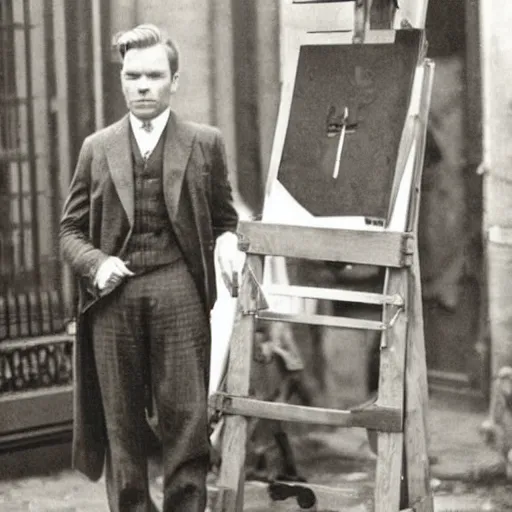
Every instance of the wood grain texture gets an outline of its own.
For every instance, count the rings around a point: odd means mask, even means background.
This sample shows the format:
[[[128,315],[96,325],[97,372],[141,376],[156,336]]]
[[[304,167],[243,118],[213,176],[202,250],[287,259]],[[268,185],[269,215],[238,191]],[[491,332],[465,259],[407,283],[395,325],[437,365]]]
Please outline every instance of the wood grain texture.
[[[387,407],[371,406],[359,409],[349,410],[338,410],[315,407],[294,405],[260,400],[232,395],[225,393],[217,393],[213,405],[226,414],[275,420],[345,427],[362,427],[391,432],[401,432],[403,427],[401,410]]]
[[[226,387],[228,393],[244,396],[249,395],[250,371],[252,356],[254,329],[254,316],[245,312],[254,311],[256,306],[256,289],[254,285],[254,281],[247,270],[251,259],[246,264],[240,291],[240,298],[238,302],[231,339]],[[226,499],[219,500],[216,505],[216,512],[241,512],[243,505],[243,476],[246,453],[247,435],[247,419],[242,416],[231,416],[225,418],[222,446],[222,463],[218,480],[219,487],[233,491],[224,493]],[[236,495],[236,500],[232,497]]]
[[[381,322],[372,320],[358,319],[347,317],[339,317],[326,315],[304,314],[297,315],[271,311],[262,311],[257,314],[258,320],[265,321],[274,321],[312,325],[319,325],[331,327],[368,330],[375,330],[380,331],[385,329],[385,325]]]
[[[386,295],[377,293],[361,292],[350,290],[327,288],[319,288],[307,286],[285,285],[267,285],[262,287],[263,292],[267,295],[289,296],[347,302],[379,305],[390,304],[398,306],[403,306],[403,299],[398,295]]]
[[[379,382],[377,405],[381,406],[397,408],[403,416],[404,404],[405,369],[407,325],[407,318],[406,314],[399,314],[392,328],[382,332],[380,359]],[[376,512],[393,512],[399,509],[403,448],[403,433],[390,433],[378,432],[378,454],[375,487],[375,496]],[[397,294],[403,297],[406,305],[408,300],[407,270],[387,269],[384,290],[386,294]],[[386,306],[383,312],[383,322],[389,322],[394,313],[392,306]]]
[[[405,477],[408,489],[409,505],[414,507],[421,502],[422,512],[433,512],[433,499],[430,487],[430,472],[428,456],[428,432],[427,428],[428,390],[421,284],[419,253],[415,236],[412,266],[409,270],[409,295],[410,301],[408,306],[409,332],[407,340],[405,414],[404,434],[405,439],[406,472]],[[419,134],[418,147],[415,164],[415,184],[410,212],[410,229],[417,234],[420,196],[420,187],[426,138],[426,127],[432,89],[433,63],[426,62],[419,118],[422,129]]]
[[[414,263],[414,269],[411,273],[412,302],[410,316],[410,331],[407,349],[406,374],[406,389],[405,444],[407,467],[406,478],[410,504],[412,505],[430,496],[430,509],[426,503],[424,511],[433,512],[433,504],[430,486],[430,472],[428,456],[428,432],[427,428],[428,394],[427,374],[421,292],[419,269],[419,260],[416,256]]]
[[[406,474],[410,494],[408,506],[412,509],[418,504],[424,512],[431,512],[432,499],[425,475],[427,457],[425,424],[426,404],[426,368],[424,348],[422,311],[418,307],[416,282],[418,267],[417,243],[414,235],[417,231],[417,215],[419,198],[420,160],[423,156],[423,141],[424,118],[411,122],[402,141],[406,147],[398,157],[398,169],[402,169],[413,140],[417,143],[416,171],[408,221],[409,232],[346,230],[245,221],[239,224],[239,236],[248,244],[247,251],[250,255],[270,255],[371,265],[387,267],[383,294],[374,294],[303,287],[269,288],[272,293],[321,299],[349,301],[383,305],[382,322],[359,320],[348,326],[383,329],[381,345],[379,392],[375,406],[365,409],[345,411],[305,407],[247,399],[245,390],[249,378],[242,379],[241,367],[249,368],[251,360],[239,352],[238,376],[241,392],[235,393],[231,387],[217,404],[231,421],[231,415],[254,416],[269,419],[348,426],[364,426],[378,432],[378,454],[376,479],[373,498],[342,487],[334,489],[308,485],[319,499],[316,507],[329,510],[374,510],[378,512],[396,512],[400,506],[404,451],[408,466],[414,466]],[[281,107],[276,134],[277,140],[272,156],[269,182],[276,180],[290,115],[292,108],[291,90],[287,89]],[[280,315],[274,312],[257,312],[260,319],[331,325],[347,325],[347,319],[341,317]],[[230,433],[230,440],[246,444],[246,423],[233,423],[239,429]],[[230,469],[230,486],[223,480],[222,487],[231,489],[241,475],[241,465]],[[229,445],[226,449],[231,456],[223,465],[230,464],[234,456],[244,458],[246,452]],[[251,348],[234,337],[233,341],[240,350],[251,352]],[[378,9],[390,8],[384,0],[376,3]],[[242,310],[255,311],[254,301]],[[405,313],[396,314],[400,307],[405,307]],[[277,505],[269,500],[269,510]],[[260,490],[268,495],[266,485]],[[241,510],[240,498],[236,510]],[[408,267],[414,263],[413,271]]]
[[[398,268],[407,264],[407,255],[409,234],[398,232],[346,230],[278,224],[252,221],[239,221],[238,234],[249,243],[248,253],[253,254],[283,256],[288,257],[334,261],[392,267]]]

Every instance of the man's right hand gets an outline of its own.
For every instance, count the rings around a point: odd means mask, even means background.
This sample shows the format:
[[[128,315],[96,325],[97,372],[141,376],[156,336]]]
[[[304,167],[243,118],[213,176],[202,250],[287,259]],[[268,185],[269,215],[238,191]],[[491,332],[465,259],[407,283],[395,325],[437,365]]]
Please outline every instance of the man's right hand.
[[[95,277],[94,283],[100,292],[107,293],[114,289],[125,277],[132,276],[135,274],[126,266],[126,263],[117,257],[110,256],[99,267]]]

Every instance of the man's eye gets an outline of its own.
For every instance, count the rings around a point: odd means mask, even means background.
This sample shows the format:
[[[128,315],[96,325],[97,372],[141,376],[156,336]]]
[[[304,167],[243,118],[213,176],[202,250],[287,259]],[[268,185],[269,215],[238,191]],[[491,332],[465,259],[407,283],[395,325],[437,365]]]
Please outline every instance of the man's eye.
[[[162,77],[163,75],[160,73],[150,73],[146,76],[151,79],[158,79]]]
[[[125,79],[129,80],[133,80],[137,79],[140,75],[139,75],[135,73],[125,73]]]

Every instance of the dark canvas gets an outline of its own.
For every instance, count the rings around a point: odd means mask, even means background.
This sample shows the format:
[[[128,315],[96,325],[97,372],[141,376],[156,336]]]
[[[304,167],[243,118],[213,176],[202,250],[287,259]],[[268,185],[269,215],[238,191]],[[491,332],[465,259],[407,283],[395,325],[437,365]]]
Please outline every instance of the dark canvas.
[[[288,127],[278,174],[278,179],[297,201],[315,216],[332,216],[351,215],[387,218],[400,139],[408,107],[414,74],[422,44],[422,31],[416,30],[399,30],[394,44],[311,45],[301,47]],[[345,106],[348,108],[347,131],[345,136],[338,177],[333,179],[336,152],[340,135],[340,123]]]

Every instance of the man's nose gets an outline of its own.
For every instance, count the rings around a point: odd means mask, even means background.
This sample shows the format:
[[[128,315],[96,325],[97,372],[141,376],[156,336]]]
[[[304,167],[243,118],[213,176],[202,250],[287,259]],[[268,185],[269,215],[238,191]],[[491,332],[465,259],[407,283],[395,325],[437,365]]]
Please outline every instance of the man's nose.
[[[139,93],[146,93],[149,89],[149,85],[147,80],[145,77],[141,77],[138,81],[137,86]]]

